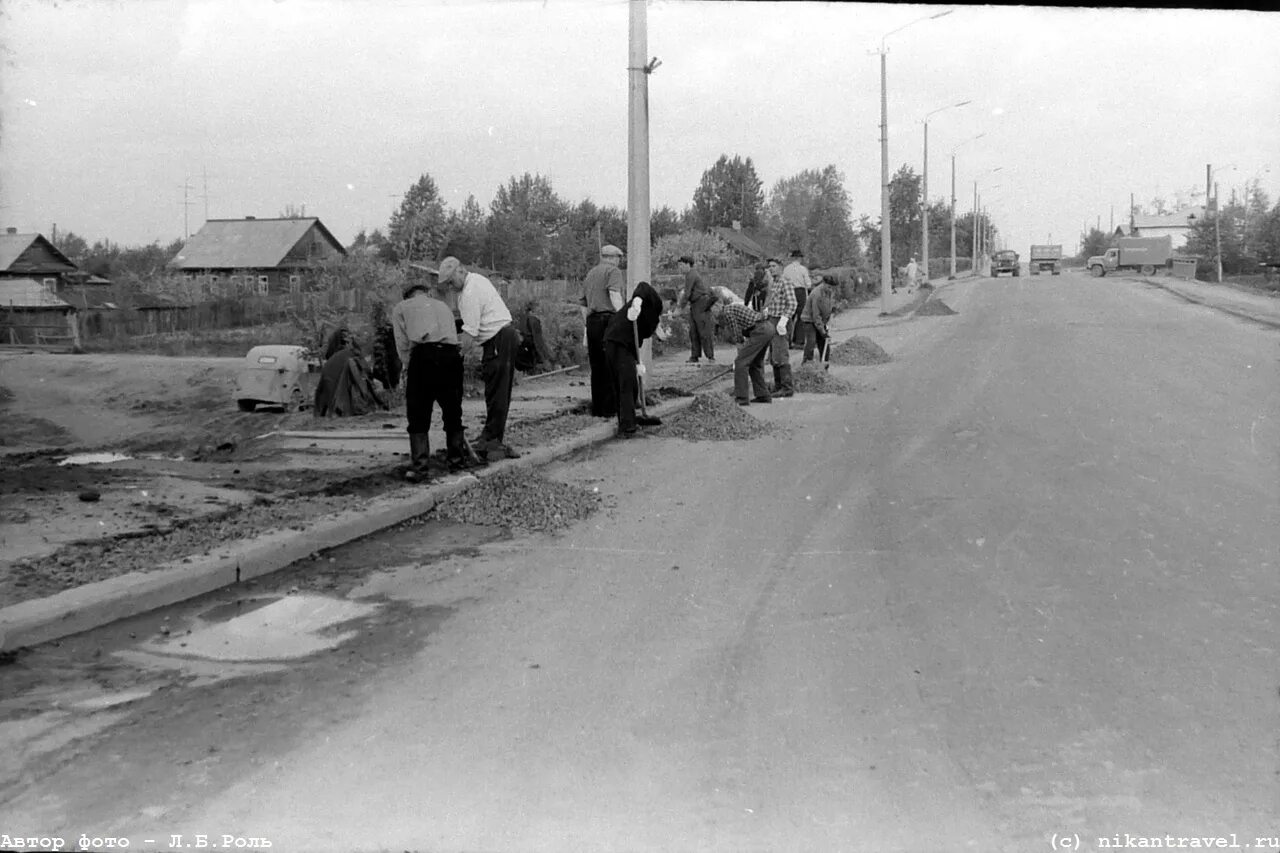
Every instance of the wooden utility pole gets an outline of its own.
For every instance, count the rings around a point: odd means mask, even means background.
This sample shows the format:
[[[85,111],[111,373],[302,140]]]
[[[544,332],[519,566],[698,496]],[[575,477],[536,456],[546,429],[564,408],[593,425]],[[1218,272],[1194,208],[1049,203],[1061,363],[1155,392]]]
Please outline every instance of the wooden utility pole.
[[[648,90],[648,77],[660,64],[658,59],[648,60],[647,31],[647,0],[630,0],[628,79],[629,85],[627,280],[627,296],[628,300],[641,280],[652,284],[651,276]],[[651,344],[646,340],[640,350],[641,364],[651,363]]]

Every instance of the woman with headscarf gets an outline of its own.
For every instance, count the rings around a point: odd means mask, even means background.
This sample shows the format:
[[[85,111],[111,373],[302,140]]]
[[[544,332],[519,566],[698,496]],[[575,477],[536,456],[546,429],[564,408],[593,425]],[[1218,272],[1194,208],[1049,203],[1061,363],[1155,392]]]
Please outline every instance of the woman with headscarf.
[[[385,410],[387,406],[371,375],[369,368],[359,350],[358,344],[346,326],[340,326],[331,335],[325,349],[325,358],[315,396],[314,413],[316,417],[341,417],[362,415],[378,409]]]

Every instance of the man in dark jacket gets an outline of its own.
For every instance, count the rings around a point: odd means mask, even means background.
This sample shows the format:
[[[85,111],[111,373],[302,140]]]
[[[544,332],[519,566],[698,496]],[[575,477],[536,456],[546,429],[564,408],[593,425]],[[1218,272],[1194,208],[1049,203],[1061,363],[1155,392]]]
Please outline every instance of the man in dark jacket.
[[[660,424],[659,418],[636,416],[636,409],[639,398],[639,377],[643,376],[645,369],[640,360],[638,346],[655,333],[663,310],[662,300],[648,282],[639,282],[628,305],[615,312],[607,325],[604,335],[604,347],[617,401],[618,438],[634,438],[638,435],[637,425],[651,426]]]
[[[688,306],[690,322],[689,331],[691,346],[691,356],[687,362],[695,364],[699,363],[701,355],[705,354],[709,362],[714,363],[714,322],[711,315],[711,308],[716,302],[716,298],[695,267],[692,256],[683,256],[678,261],[678,268],[684,274],[685,288],[681,294],[677,308]]]
[[[377,410],[387,410],[387,406],[381,392],[374,382],[355,339],[346,327],[340,327],[330,337],[325,353],[325,360],[315,393],[314,412],[315,417],[336,417],[359,416]]]

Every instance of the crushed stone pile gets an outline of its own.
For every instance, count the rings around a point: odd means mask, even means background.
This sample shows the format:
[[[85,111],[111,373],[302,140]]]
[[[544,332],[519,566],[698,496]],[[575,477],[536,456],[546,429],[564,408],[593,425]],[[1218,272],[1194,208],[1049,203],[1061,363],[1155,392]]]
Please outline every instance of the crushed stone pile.
[[[836,394],[843,395],[853,393],[856,389],[854,385],[832,374],[816,364],[810,363],[801,365],[792,374],[796,392],[805,393]]]
[[[567,437],[604,422],[589,414],[589,403],[581,410],[577,409],[549,416],[513,422],[508,426],[504,440],[511,445],[521,448],[531,448],[543,446]]]
[[[715,441],[752,439],[776,432],[774,426],[759,420],[743,410],[732,398],[721,394],[702,394],[696,396],[688,408],[665,420],[663,425],[656,431],[657,435],[684,439],[690,441]]]
[[[438,518],[474,525],[512,527],[531,531],[552,531],[564,528],[581,519],[587,518],[600,507],[600,495],[579,487],[547,479],[526,471],[512,470],[493,475],[446,499],[431,511]]]
[[[932,299],[927,302],[918,309],[916,313],[919,315],[936,316],[944,316],[957,314],[957,312],[940,299]]]
[[[865,365],[885,363],[891,360],[889,354],[871,339],[863,336],[856,336],[830,349],[830,359],[833,364],[848,365]]]

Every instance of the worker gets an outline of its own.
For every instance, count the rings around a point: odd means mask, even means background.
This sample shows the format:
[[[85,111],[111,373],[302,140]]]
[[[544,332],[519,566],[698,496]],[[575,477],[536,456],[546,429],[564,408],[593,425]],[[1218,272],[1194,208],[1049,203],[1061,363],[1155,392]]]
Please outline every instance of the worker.
[[[741,302],[728,302],[717,305],[718,322],[728,330],[730,338],[736,341],[741,340],[734,363],[734,397],[739,405],[746,406],[752,403],[772,403],[772,397],[763,372],[763,363],[777,332],[776,327],[762,314]],[[749,389],[753,396],[748,397]]]
[[[797,249],[792,251],[790,255],[791,259],[782,272],[783,279],[791,288],[795,294],[796,308],[789,321],[789,327],[791,331],[789,338],[789,345],[802,345],[801,331],[799,327],[799,312],[804,306],[810,285],[810,274],[803,262],[803,253]]]
[[[920,271],[915,257],[912,256],[906,268],[906,277],[908,293],[914,292],[918,288]]]
[[[517,459],[521,454],[504,442],[505,431],[515,374],[515,357],[521,338],[513,326],[511,314],[494,285],[487,277],[470,271],[455,257],[449,256],[441,262],[438,273],[441,286],[451,286],[458,294],[458,307],[461,323],[460,340],[464,349],[479,344],[483,349],[481,372],[485,386],[486,420],[474,450],[482,460],[487,462],[504,458]]]
[[[679,297],[677,308],[682,309],[687,305],[689,310],[689,330],[691,353],[688,363],[695,364],[700,363],[700,357],[705,354],[708,361],[714,364],[714,327],[710,312],[712,306],[716,300],[710,289],[702,279],[701,275],[695,268],[695,262],[691,256],[685,255],[678,259],[678,268],[684,276],[685,286]]]
[[[782,263],[776,258],[770,258],[768,262],[771,276],[765,305],[761,312],[768,320],[776,332],[770,346],[770,358],[774,379],[774,397],[794,397],[794,387],[791,373],[788,334],[790,320],[797,308],[797,301],[793,286],[784,281],[779,272]]]
[[[834,307],[835,279],[829,274],[820,277],[819,282],[811,291],[805,304],[801,311],[801,323],[804,335],[804,348],[802,364],[813,361],[815,348],[821,361],[829,361],[829,353],[827,349],[828,337],[828,326]]]
[[[629,303],[615,313],[608,323],[604,336],[605,353],[612,378],[617,402],[618,439],[630,439],[638,436],[638,426],[656,426],[662,424],[659,418],[635,414],[646,369],[640,358],[639,346],[657,331],[663,308],[662,299],[647,281],[637,283]]]
[[[433,405],[439,404],[446,438],[446,460],[451,471],[461,470],[471,463],[464,436],[462,421],[463,363],[452,312],[444,302],[429,295],[427,283],[419,277],[408,281],[402,290],[403,300],[392,309],[391,320],[398,355],[405,374],[404,383],[410,445],[410,464],[405,473],[406,479],[416,482],[427,480],[430,454],[429,434]]]
[[[617,411],[617,401],[613,396],[612,375],[605,358],[603,338],[606,327],[613,316],[623,305],[626,287],[625,277],[619,265],[624,252],[612,244],[600,248],[600,262],[587,273],[583,286],[584,293],[582,299],[587,350],[591,376],[591,415],[598,417],[613,417]]]

